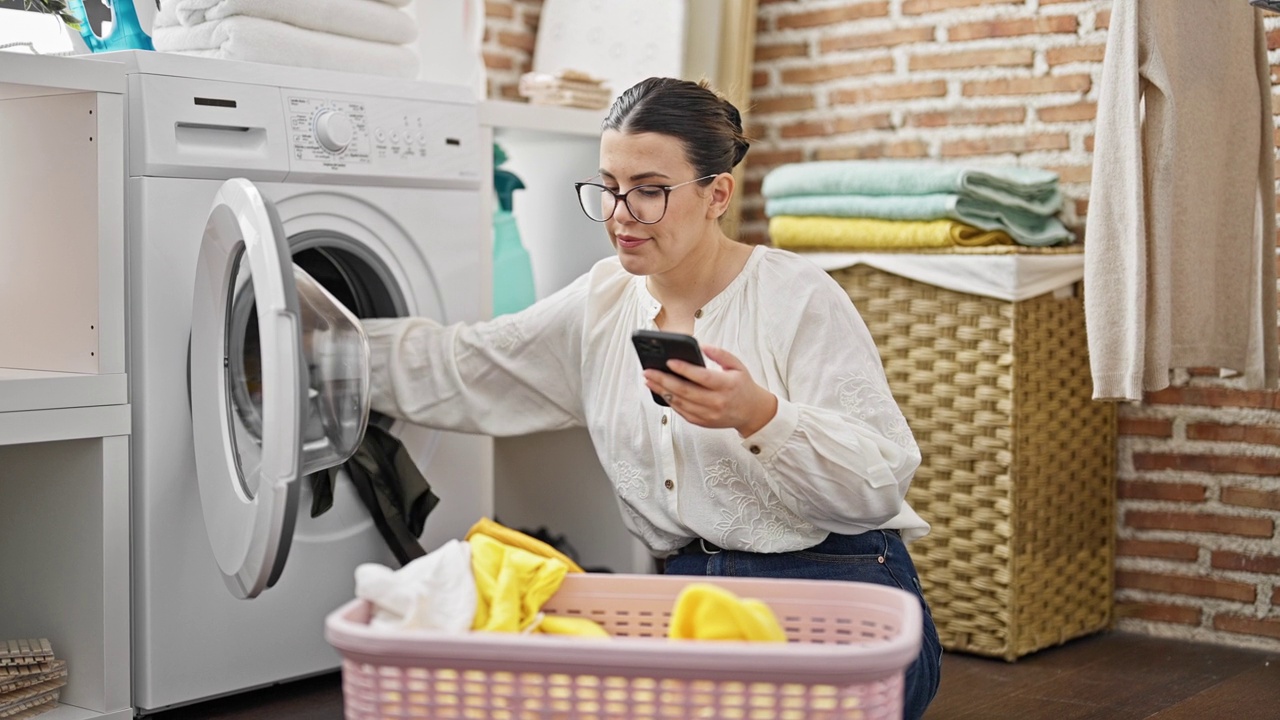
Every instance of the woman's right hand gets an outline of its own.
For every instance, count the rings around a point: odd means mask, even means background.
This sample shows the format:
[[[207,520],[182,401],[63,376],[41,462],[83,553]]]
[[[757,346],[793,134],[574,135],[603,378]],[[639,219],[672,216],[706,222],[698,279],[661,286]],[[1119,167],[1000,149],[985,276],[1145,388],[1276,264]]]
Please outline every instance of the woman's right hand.
[[[677,360],[668,360],[668,366],[676,375],[655,370],[646,370],[644,374],[648,388],[665,399],[671,408],[691,423],[707,428],[734,428],[742,438],[754,434],[772,420],[777,411],[777,399],[775,395],[756,383],[742,362],[727,350],[711,346],[703,346],[702,351],[705,356],[719,365],[720,369],[708,368]]]

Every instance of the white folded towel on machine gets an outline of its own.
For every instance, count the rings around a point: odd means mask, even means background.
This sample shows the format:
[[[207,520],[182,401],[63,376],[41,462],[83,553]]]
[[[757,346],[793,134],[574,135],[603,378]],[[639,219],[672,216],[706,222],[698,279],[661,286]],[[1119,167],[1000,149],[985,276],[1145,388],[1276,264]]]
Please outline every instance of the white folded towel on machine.
[[[243,61],[316,68],[414,79],[418,75],[419,59],[409,46],[369,41],[302,28],[291,24],[242,15],[213,20],[189,27],[179,24],[167,4],[157,16],[152,36],[155,49],[159,51]]]
[[[398,44],[410,43],[417,38],[417,27],[413,19],[403,10],[382,2],[367,0],[164,0],[165,9],[171,11],[181,25],[191,27],[211,21],[240,16],[247,16],[287,23],[302,28],[378,42]]]

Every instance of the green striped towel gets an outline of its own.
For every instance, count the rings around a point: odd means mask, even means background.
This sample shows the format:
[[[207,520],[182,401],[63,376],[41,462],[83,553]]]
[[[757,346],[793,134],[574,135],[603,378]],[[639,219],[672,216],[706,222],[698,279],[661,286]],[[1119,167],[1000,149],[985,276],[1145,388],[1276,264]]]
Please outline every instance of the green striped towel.
[[[1063,204],[1057,174],[1044,169],[1003,166],[976,166],[918,161],[852,161],[818,161],[783,165],[769,172],[763,180],[762,193],[769,199],[803,195],[905,195],[950,194],[1047,216],[1058,212]]]

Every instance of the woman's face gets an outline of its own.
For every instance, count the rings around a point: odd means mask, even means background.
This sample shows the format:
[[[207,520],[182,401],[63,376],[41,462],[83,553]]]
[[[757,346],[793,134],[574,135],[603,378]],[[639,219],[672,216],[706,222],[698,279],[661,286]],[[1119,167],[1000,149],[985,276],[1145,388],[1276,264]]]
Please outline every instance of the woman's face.
[[[646,224],[636,221],[622,201],[618,202],[613,214],[604,224],[624,268],[632,274],[646,276],[664,273],[676,268],[699,244],[718,216],[712,209],[711,191],[693,182],[669,192],[665,215],[655,224]],[[686,158],[682,143],[674,137],[655,133],[626,133],[607,129],[602,135],[600,156],[601,184],[620,194],[640,185],[672,186],[696,179],[696,171]]]

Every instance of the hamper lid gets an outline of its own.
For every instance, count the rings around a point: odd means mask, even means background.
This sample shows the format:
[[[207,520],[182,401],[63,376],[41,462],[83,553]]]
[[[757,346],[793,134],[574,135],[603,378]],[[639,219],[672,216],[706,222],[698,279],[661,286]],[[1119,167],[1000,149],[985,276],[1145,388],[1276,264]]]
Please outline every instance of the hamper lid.
[[[828,271],[865,264],[883,271],[946,289],[1013,302],[1021,301],[1071,286],[1084,277],[1084,255],[1079,249],[1033,252],[990,252],[988,248],[981,248],[989,252],[947,252],[925,253],[883,252],[806,252],[801,254]]]

